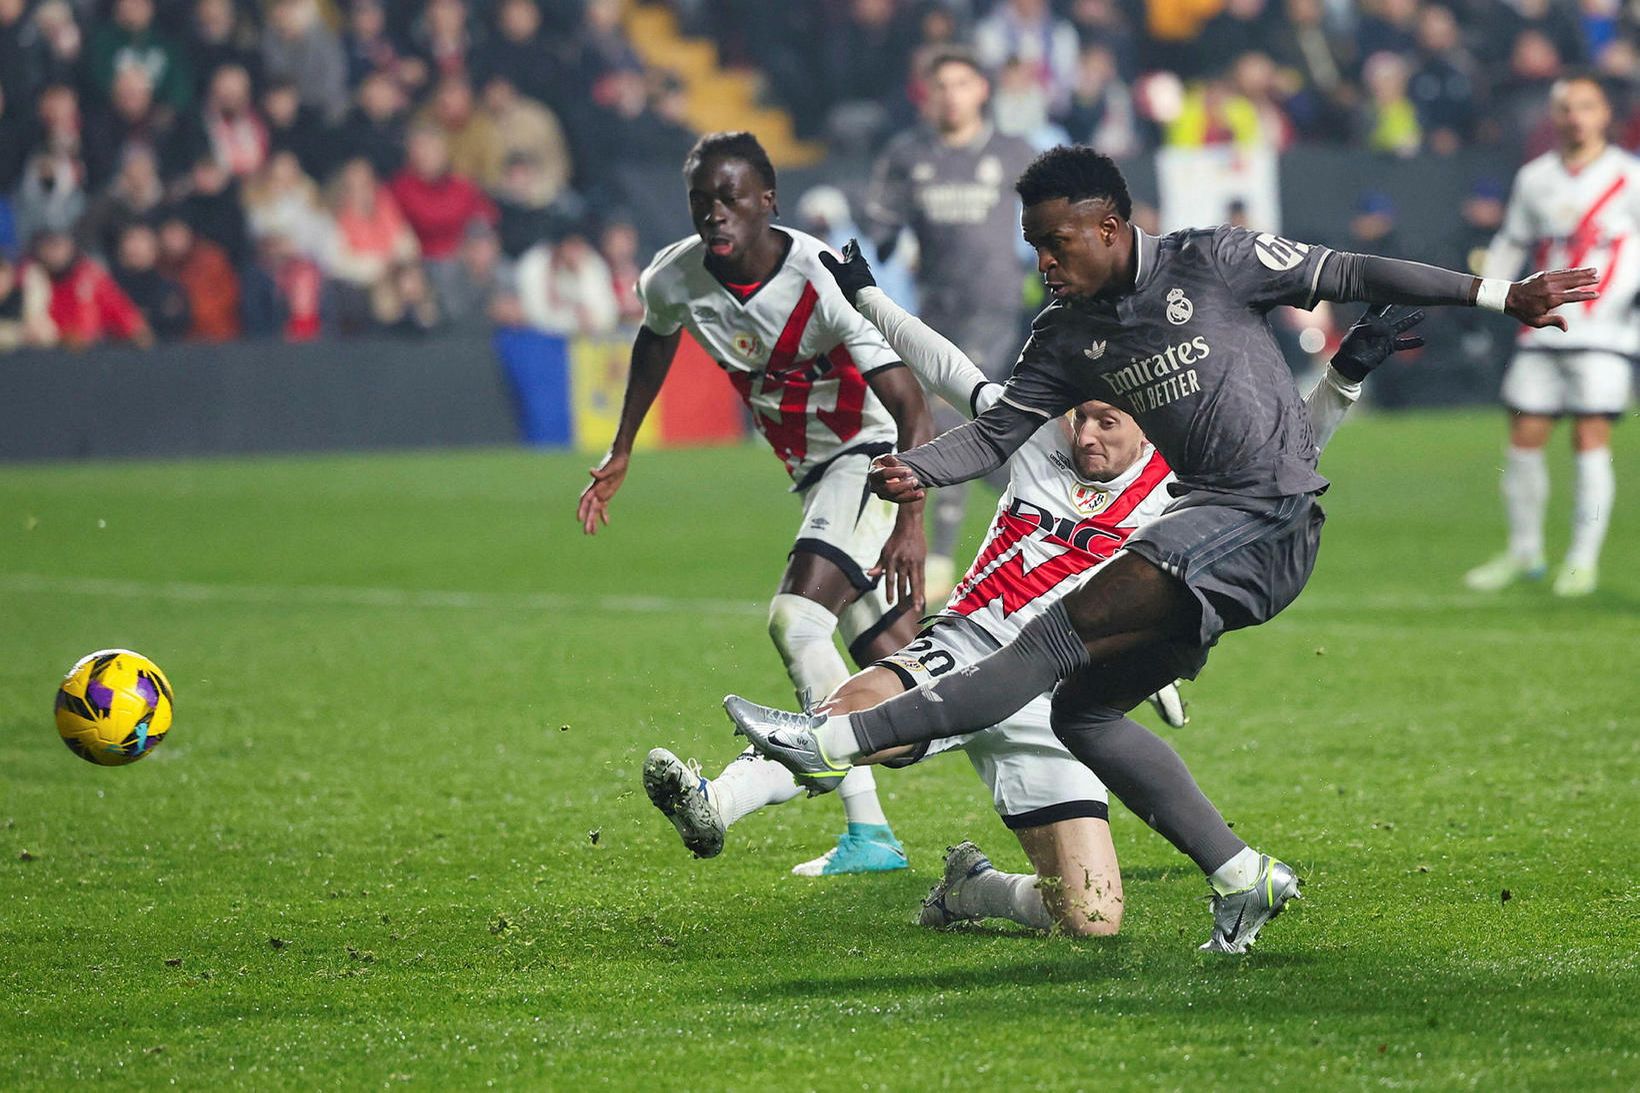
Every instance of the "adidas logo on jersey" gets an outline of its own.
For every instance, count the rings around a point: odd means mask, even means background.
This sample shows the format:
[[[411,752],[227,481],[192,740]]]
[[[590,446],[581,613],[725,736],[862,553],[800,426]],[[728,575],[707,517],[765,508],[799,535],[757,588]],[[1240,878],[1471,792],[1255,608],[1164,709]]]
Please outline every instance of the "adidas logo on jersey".
[[[1082,351],[1084,355],[1091,360],[1097,360],[1101,358],[1105,355],[1107,344],[1107,340],[1098,340],[1093,342],[1090,346]]]

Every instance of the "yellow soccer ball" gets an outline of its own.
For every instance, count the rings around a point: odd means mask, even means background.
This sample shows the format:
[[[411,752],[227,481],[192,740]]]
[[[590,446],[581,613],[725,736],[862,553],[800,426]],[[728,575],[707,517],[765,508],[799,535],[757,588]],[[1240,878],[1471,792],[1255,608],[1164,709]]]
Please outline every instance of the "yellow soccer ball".
[[[54,715],[59,733],[71,751],[90,762],[109,766],[129,764],[143,757],[164,741],[173,721],[173,691],[164,674],[153,661],[128,649],[109,649],[91,653],[73,665],[57,691]]]

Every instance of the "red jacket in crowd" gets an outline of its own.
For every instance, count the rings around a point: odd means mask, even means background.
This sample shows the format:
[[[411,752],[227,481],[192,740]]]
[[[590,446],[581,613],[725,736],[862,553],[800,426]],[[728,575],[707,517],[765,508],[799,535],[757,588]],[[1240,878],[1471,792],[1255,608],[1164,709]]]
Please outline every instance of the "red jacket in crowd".
[[[65,344],[92,344],[106,339],[131,340],[146,332],[146,325],[140,311],[107,271],[91,258],[81,257],[62,275],[53,279],[49,312]]]
[[[467,225],[475,218],[493,225],[499,220],[497,210],[491,201],[475,183],[451,171],[436,179],[426,179],[406,167],[392,179],[389,188],[419,241],[424,257],[434,260],[451,258],[458,251]]]

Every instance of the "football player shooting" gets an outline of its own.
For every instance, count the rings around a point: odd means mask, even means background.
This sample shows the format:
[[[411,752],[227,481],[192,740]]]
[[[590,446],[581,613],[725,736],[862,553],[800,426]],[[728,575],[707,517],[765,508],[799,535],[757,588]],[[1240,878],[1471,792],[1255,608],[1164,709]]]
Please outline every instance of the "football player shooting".
[[[1058,147],[1041,155],[1019,179],[1024,233],[1055,302],[1043,312],[999,400],[974,420],[919,449],[876,462],[872,486],[893,501],[918,501],[924,488],[991,472],[1047,421],[1087,398],[1102,398],[1132,413],[1179,478],[1166,513],[1131,536],[1110,563],[1024,627],[1013,643],[971,666],[848,717],[784,713],[731,696],[724,702],[734,723],[760,751],[808,778],[835,782],[862,755],[994,725],[1050,687],[1054,733],[1120,799],[1203,869],[1213,889],[1213,929],[1203,949],[1241,953],[1298,890],[1291,868],[1254,850],[1230,829],[1173,749],[1125,714],[1167,679],[1195,676],[1221,634],[1268,621],[1297,597],[1314,566],[1322,520],[1313,429],[1265,317],[1278,304],[1312,307],[1318,300],[1491,307],[1534,327],[1566,325],[1555,307],[1596,297],[1594,269],[1558,270],[1503,284],[1416,263],[1328,250],[1231,227],[1150,236],[1133,226],[1125,180],[1111,159],[1085,147]]]
[[[1126,537],[1165,509],[1173,476],[1129,415],[1104,402],[1089,400],[1064,417],[1046,423],[1008,460],[1009,481],[984,547],[952,598],[917,641],[852,678],[819,709],[834,714],[870,708],[928,679],[965,668],[1016,635],[1024,624],[1109,559]],[[919,921],[941,927],[991,916],[1077,935],[1107,935],[1118,931],[1124,910],[1120,874],[1109,831],[1106,790],[1056,739],[1050,725],[1048,696],[1042,695],[998,725],[969,735],[862,756],[860,762],[902,767],[943,751],[963,749],[990,790],[996,811],[1018,839],[1035,871],[1029,875],[1000,872],[974,843],[964,842],[948,851],[942,880],[924,901]],[[954,344],[902,309],[875,287],[868,265],[851,244],[842,263],[822,257],[850,301],[878,328],[927,389],[972,415],[993,404],[1002,392]],[[1421,318],[1421,311],[1397,319],[1380,310],[1367,315],[1345,338],[1331,367],[1306,400],[1319,445],[1324,444],[1358,396],[1360,380],[1392,351],[1422,344],[1404,333]],[[690,847],[721,850],[727,825],[715,785],[697,777],[683,782],[661,807]],[[645,764],[683,767],[669,751],[657,747]],[[772,762],[743,755],[745,763]]]
[[[577,518],[588,536],[609,523],[609,505],[627,475],[635,438],[667,375],[684,329],[725,369],[760,429],[791,475],[803,502],[802,524],[769,612],[769,631],[802,703],[828,694],[850,675],[833,641],[839,629],[858,665],[868,664],[908,642],[922,608],[924,542],[920,502],[898,509],[869,497],[865,478],[873,455],[926,442],[933,432],[921,389],[878,334],[850,308],[815,257],[826,249],[816,238],[772,225],[777,209],[776,174],[759,142],[748,132],[702,136],[683,164],[695,235],[663,249],[639,278],[646,318],[634,341],[630,372],[616,437],[580,498]],[[871,773],[864,769],[841,788],[849,829],[836,850],[798,869],[836,873],[903,869],[907,861],[879,806]]]

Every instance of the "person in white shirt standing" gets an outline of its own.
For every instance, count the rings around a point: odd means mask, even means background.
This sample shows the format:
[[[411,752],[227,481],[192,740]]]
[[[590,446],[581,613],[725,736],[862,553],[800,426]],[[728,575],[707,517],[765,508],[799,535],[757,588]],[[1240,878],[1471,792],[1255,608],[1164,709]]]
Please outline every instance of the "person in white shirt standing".
[[[1613,116],[1605,89],[1591,76],[1560,79],[1551,89],[1551,112],[1560,147],[1525,164],[1517,175],[1502,229],[1489,249],[1484,274],[1486,278],[1513,279],[1529,253],[1534,262],[1599,268],[1598,298],[1568,306],[1576,321],[1525,330],[1503,382],[1501,397],[1512,418],[1502,486],[1509,527],[1508,550],[1466,573],[1465,585],[1477,591],[1497,591],[1523,579],[1540,579],[1546,572],[1543,524],[1550,487],[1544,452],[1558,418],[1570,415],[1576,464],[1572,541],[1552,587],[1559,597],[1584,596],[1596,590],[1599,558],[1616,492],[1610,447],[1611,424],[1630,404],[1633,360],[1640,350],[1640,160],[1609,144],[1606,135]]]

